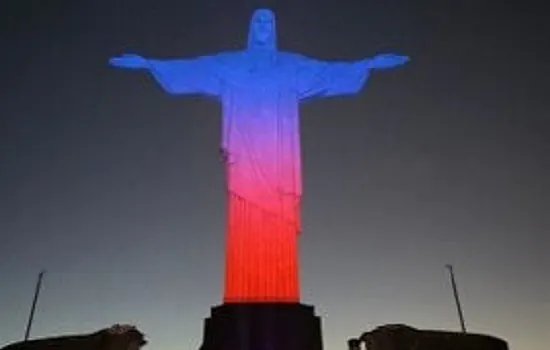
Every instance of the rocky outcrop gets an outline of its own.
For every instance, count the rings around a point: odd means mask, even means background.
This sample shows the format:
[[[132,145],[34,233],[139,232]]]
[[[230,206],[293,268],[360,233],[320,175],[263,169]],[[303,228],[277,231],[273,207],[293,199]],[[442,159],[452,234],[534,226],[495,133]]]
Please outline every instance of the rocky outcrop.
[[[147,344],[144,334],[135,327],[130,325],[123,325],[117,324],[113,326],[93,333],[62,336],[38,339],[14,343],[1,348],[0,350],[138,350]]]
[[[362,346],[367,350],[508,350],[507,342],[491,336],[478,334],[441,331],[427,330],[419,330],[409,326],[401,324],[394,324],[381,326],[371,331],[363,333],[359,338],[349,339],[348,344],[349,350],[361,350]]]

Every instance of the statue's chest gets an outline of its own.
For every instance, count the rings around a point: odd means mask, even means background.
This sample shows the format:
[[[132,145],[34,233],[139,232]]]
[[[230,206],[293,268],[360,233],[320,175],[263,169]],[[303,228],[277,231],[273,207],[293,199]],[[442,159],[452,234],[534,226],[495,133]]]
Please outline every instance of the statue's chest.
[[[226,71],[225,74],[224,81],[227,89],[234,89],[249,93],[261,92],[268,93],[279,93],[289,89],[291,84],[292,78],[286,68],[279,65],[275,65],[268,67],[263,67],[253,64],[245,64]]]

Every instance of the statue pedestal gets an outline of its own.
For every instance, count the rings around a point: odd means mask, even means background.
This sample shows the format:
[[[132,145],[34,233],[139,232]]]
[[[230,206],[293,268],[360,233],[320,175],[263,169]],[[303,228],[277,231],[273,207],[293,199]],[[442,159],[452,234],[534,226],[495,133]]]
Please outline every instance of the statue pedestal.
[[[205,320],[202,346],[200,350],[322,350],[321,318],[315,315],[313,306],[296,303],[235,303],[233,304],[224,304],[212,308],[210,317]]]

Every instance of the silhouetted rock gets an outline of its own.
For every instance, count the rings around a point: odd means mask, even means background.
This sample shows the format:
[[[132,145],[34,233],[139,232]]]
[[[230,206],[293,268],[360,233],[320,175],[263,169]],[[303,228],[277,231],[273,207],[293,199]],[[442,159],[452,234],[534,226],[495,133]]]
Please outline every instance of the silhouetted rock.
[[[380,326],[369,332],[363,333],[359,338],[360,343],[365,345],[365,350],[508,350],[507,342],[492,336],[477,334],[429,330],[419,330],[409,326],[401,324]],[[352,349],[352,338],[348,342],[348,346],[350,350],[355,350],[360,349],[360,345]]]
[[[138,350],[147,344],[144,334],[132,325],[117,325],[89,334],[81,334],[44,338],[14,343],[1,348],[0,350]]]

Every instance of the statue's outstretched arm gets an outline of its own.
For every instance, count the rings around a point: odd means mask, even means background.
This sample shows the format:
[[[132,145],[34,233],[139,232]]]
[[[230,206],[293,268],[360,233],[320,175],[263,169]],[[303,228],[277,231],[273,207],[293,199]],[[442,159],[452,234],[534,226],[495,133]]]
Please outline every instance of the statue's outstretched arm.
[[[142,69],[148,71],[166,92],[170,94],[196,94],[219,97],[221,93],[222,87],[219,71],[215,56],[206,56],[194,58],[182,59],[147,59],[141,56],[134,54],[126,54],[117,57],[111,58],[108,63],[113,67],[128,69]]]
[[[340,96],[354,94],[360,91],[368,79],[371,71],[382,69],[388,69],[403,65],[411,59],[407,56],[392,54],[382,54],[371,58],[360,60],[344,62],[332,61],[321,61],[300,56],[296,57],[297,67],[297,90],[299,99],[303,101],[314,98],[324,98],[334,96]]]

